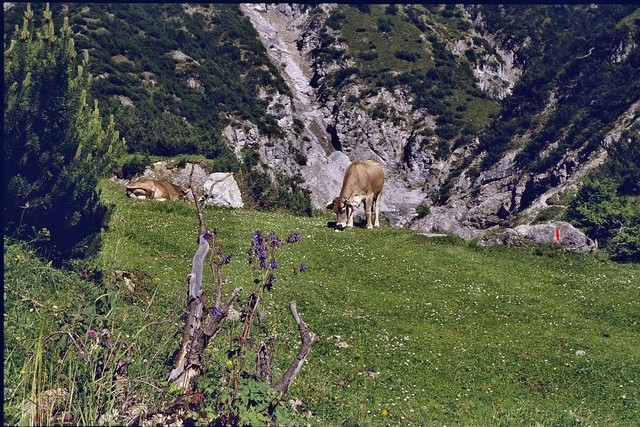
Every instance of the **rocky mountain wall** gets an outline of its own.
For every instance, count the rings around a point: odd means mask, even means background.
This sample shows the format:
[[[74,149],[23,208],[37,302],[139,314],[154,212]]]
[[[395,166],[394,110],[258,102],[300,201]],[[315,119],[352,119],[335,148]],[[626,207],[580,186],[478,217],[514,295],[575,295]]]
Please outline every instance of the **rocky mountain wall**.
[[[606,158],[606,151],[602,148],[595,150],[585,159],[579,159],[579,149],[570,150],[551,168],[541,173],[525,172],[515,160],[519,150],[510,150],[492,167],[474,174],[482,159],[474,149],[478,142],[456,148],[445,158],[437,157],[434,149],[415,137],[435,128],[435,116],[425,109],[417,107],[410,92],[399,87],[392,91],[382,88],[375,93],[365,92],[364,84],[352,83],[337,96],[321,95],[311,82],[331,73],[314,62],[311,52],[319,43],[317,31],[318,10],[314,11],[313,20],[308,6],[284,4],[243,4],[240,9],[251,21],[274,64],[278,66],[294,94],[291,100],[278,99],[277,103],[289,106],[279,120],[288,135],[284,140],[267,142],[255,131],[238,136],[238,130],[227,129],[228,138],[236,144],[258,144],[264,162],[289,172],[300,172],[312,194],[313,207],[321,208],[339,191],[343,174],[349,162],[365,158],[382,162],[387,177],[381,210],[393,225],[406,226],[423,233],[452,232],[465,238],[476,238],[520,212],[519,222],[529,222],[566,192],[575,190],[580,178]],[[507,97],[524,70],[516,65],[514,52],[500,46],[498,40],[488,37],[486,41],[492,48],[489,54],[485,47],[479,50],[482,54],[473,72],[479,88],[500,99]],[[605,137],[610,139],[637,120],[640,113],[637,101]],[[456,56],[477,44],[479,34],[472,33],[447,47]],[[308,159],[305,165],[296,165],[287,154],[287,145],[297,144]],[[454,168],[459,172],[451,181],[446,202],[436,206],[434,201]],[[301,136],[291,133],[292,123],[297,119],[305,124]],[[333,6],[323,5],[320,12],[326,17]],[[416,209],[420,206],[422,212],[419,217]],[[382,117],[375,113],[384,110]]]

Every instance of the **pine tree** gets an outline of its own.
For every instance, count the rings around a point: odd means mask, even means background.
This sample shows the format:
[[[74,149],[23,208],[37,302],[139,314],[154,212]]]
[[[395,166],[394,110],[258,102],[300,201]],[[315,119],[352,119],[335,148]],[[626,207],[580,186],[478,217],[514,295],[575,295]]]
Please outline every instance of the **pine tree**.
[[[30,4],[25,11],[22,27],[16,26],[16,31],[4,55],[4,97],[5,105],[4,128],[4,197],[5,235],[32,242],[46,256],[57,263],[88,257],[97,253],[101,243],[100,232],[107,222],[110,210],[100,202],[97,184],[113,166],[115,160],[125,151],[125,141],[120,138],[112,117],[104,124],[96,101],[92,107],[88,99],[92,76],[87,71],[89,59],[88,52],[78,57],[67,17],[56,35],[51,12],[47,3],[38,29]]]

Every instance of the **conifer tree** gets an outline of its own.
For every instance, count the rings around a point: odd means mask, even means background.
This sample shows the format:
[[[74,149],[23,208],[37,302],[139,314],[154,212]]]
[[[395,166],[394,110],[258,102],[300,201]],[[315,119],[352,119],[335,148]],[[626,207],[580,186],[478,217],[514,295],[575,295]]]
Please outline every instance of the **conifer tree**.
[[[114,161],[125,151],[125,141],[120,138],[112,117],[104,123],[96,102],[92,106],[88,98],[92,78],[87,70],[89,59],[88,52],[78,56],[67,17],[56,34],[52,13],[47,3],[38,26],[30,4],[25,11],[22,27],[18,26],[4,53],[4,193],[5,235],[34,243],[41,253],[57,263],[86,258],[97,253],[101,243],[100,232],[108,220],[109,209],[100,202],[97,183],[113,166]]]

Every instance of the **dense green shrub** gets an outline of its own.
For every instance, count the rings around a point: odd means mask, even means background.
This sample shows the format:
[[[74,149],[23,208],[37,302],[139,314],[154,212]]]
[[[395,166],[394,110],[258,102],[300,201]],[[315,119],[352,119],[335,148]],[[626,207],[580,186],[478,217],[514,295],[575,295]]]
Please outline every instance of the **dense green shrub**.
[[[346,17],[345,13],[338,8],[332,10],[328,18],[327,17],[326,25],[332,29],[337,30],[341,28],[342,23]]]
[[[427,216],[430,212],[430,208],[428,205],[424,204],[420,204],[415,208],[416,214],[417,214],[416,219],[421,219]]]
[[[392,20],[388,17],[379,17],[378,20],[378,30],[383,33],[388,33],[392,31],[394,24]]]
[[[579,227],[585,230],[589,236],[602,242],[606,242],[627,223],[630,217],[630,212],[623,198],[618,195],[616,183],[610,179],[602,180],[587,180],[569,206],[566,214],[568,219]]]
[[[635,224],[637,225],[622,228],[608,243],[610,253],[612,258],[617,261],[624,262],[640,262],[640,223]]]
[[[52,15],[47,4],[41,21],[37,22],[29,5],[26,9],[22,28],[16,30],[4,55],[4,99],[5,105],[4,128],[4,199],[5,233],[15,238],[30,241],[45,255],[57,263],[64,263],[72,259],[84,258],[96,254],[101,244],[100,233],[109,218],[109,209],[100,202],[96,187],[99,180],[114,167],[116,159],[125,149],[112,117],[105,125],[97,103],[92,107],[88,99],[91,79],[88,72],[89,58],[86,50],[81,62],[77,57],[74,41],[66,18],[59,32],[55,31]]]
[[[567,209],[566,218],[587,233],[590,237],[598,239],[615,260],[636,262],[640,261],[640,213],[632,198],[619,193],[619,186],[613,179],[596,180],[590,179],[585,183]]]
[[[369,52],[364,52],[360,53],[359,58],[364,61],[371,61],[376,60],[379,56],[380,55],[376,52],[372,51],[367,51]]]
[[[566,214],[567,219],[586,231],[591,237],[598,238],[616,261],[638,261],[640,255],[640,186],[640,136],[638,132],[640,125],[635,125],[628,131],[623,132],[619,140],[614,142],[609,148],[609,157],[599,168],[591,173],[589,178],[569,205]]]
[[[303,186],[304,180],[301,175],[288,176],[278,172],[271,174],[265,171],[264,165],[260,165],[259,154],[251,148],[244,148],[243,153],[243,161],[238,182],[243,194],[249,197],[245,204],[249,207],[266,211],[279,210],[288,211],[297,215],[311,216],[313,210],[310,197],[311,192]]]
[[[293,148],[292,150],[293,152],[293,156],[296,163],[302,166],[306,165],[308,161],[308,159],[307,155],[300,150],[298,149]]]
[[[415,52],[411,52],[403,50],[398,50],[400,51],[396,51],[394,55],[396,58],[410,62],[416,62],[421,56],[419,53]]]
[[[124,162],[118,175],[122,178],[128,180],[134,177],[142,174],[146,168],[151,162],[149,155],[136,154],[131,156]]]
[[[446,124],[448,125],[438,126],[436,129],[436,134],[441,138],[446,139],[450,139],[454,138],[457,134],[458,133],[458,129],[455,125],[451,124]]]

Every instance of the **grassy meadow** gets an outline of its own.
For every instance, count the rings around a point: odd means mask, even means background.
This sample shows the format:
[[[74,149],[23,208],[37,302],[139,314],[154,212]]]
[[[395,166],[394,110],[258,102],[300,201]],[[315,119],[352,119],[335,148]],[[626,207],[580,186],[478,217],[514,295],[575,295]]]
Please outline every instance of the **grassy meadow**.
[[[338,233],[326,225],[333,219],[327,212],[305,219],[284,214],[207,207],[204,213],[208,228],[216,227],[223,253],[233,255],[223,272],[228,281],[224,294],[238,285],[251,292],[254,273],[246,261],[252,231],[275,232],[282,238],[298,232],[303,240],[283,248],[274,288],[264,305],[264,328],[276,333],[275,377],[287,367],[299,347],[298,332],[288,310],[289,301],[296,300],[300,314],[319,338],[288,396],[301,401],[301,414],[284,417],[283,424],[335,425],[590,426],[631,426],[640,421],[640,265],[615,264],[597,255],[568,254],[550,246],[524,249],[482,248],[453,237],[430,238],[387,226],[374,230],[356,228]],[[30,254],[14,245],[5,248],[5,415],[5,425],[30,420],[23,404],[42,390],[67,387],[69,409],[79,406],[87,424],[94,424],[97,404],[82,390],[68,390],[67,383],[78,363],[70,363],[72,350],[43,351],[56,346],[60,325],[78,324],[78,338],[84,328],[101,329],[99,322],[108,323],[114,342],[124,351],[135,342],[135,355],[128,371],[127,390],[144,403],[170,398],[166,380],[182,334],[187,288],[185,283],[197,245],[197,217],[193,206],[185,202],[161,202],[126,199],[122,186],[104,180],[102,199],[116,205],[100,258],[104,288],[87,290],[84,280],[64,278],[43,266],[48,276],[33,274]],[[224,370],[224,353],[232,332],[224,332],[207,348],[205,379],[213,379]],[[89,295],[92,301],[108,300],[104,311],[79,313],[72,295]],[[136,291],[130,292],[115,276],[115,270],[128,271]],[[215,290],[209,273],[205,272],[205,291],[211,296]],[[293,274],[300,264],[308,265],[308,271]],[[90,391],[102,384],[96,380]]]

